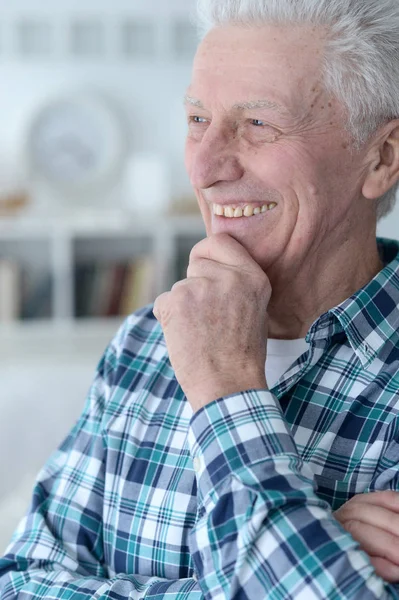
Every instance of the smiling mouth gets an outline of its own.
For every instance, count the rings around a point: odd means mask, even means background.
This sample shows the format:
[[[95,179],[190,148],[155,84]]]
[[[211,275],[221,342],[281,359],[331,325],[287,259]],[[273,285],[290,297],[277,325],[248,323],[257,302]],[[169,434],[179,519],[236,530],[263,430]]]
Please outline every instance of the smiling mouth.
[[[226,205],[212,204],[213,214],[217,216],[228,218],[246,218],[256,216],[267,212],[271,210],[274,210],[278,205],[274,202],[262,205],[254,205],[248,204],[244,206]]]

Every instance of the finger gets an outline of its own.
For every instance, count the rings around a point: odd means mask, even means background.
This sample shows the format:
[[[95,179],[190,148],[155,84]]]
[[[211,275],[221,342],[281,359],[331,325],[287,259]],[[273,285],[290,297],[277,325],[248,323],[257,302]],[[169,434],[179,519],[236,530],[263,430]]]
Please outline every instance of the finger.
[[[388,509],[393,511],[399,513],[399,492],[391,490],[383,490],[385,491],[371,492],[367,493],[359,494],[355,496],[344,505],[344,507],[353,504],[357,504],[368,505],[366,504],[374,505]]]
[[[262,271],[258,264],[256,263],[247,251],[241,244],[228,234],[214,234],[196,244],[190,254],[190,262],[201,258],[210,260],[222,264],[249,270]]]
[[[201,258],[197,258],[190,261],[187,270],[187,277],[191,279],[192,278],[204,277],[211,280],[219,279],[222,275],[222,269],[224,269],[225,274],[229,269],[231,273],[231,267],[230,267],[208,259]]]
[[[378,576],[379,576],[387,582],[392,583],[399,583],[399,567],[391,562],[383,558],[377,557],[370,557],[371,562],[375,569]]]
[[[170,294],[169,292],[165,292],[157,297],[154,303],[153,309],[153,313],[156,319],[160,322],[161,322],[162,313],[166,304],[167,304],[169,295]]]
[[[191,290],[196,289],[201,284],[206,285],[208,278],[199,274],[198,276],[192,276],[192,277],[180,280],[174,283],[171,289],[172,292],[180,289]],[[193,288],[193,284],[195,284],[196,288]]]
[[[365,524],[359,521],[353,520],[342,524],[343,526],[361,546],[364,551],[370,556],[376,556],[387,560],[399,566],[399,539],[398,537],[371,525]]]
[[[396,534],[399,538],[399,514],[390,508],[385,508],[378,505],[363,502],[351,503],[353,504],[348,503],[342,507],[335,513],[335,517],[342,523],[353,520],[363,522],[361,523],[372,525],[391,533]]]

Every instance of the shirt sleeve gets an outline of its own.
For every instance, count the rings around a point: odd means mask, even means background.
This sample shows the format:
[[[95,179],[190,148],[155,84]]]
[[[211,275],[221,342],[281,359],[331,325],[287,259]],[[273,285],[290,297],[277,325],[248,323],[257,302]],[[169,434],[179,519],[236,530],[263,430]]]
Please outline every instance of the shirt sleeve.
[[[72,431],[38,476],[28,514],[21,522],[6,553],[0,560],[0,596],[2,600],[52,599],[95,600],[159,599],[166,596],[171,600],[201,600],[203,596],[198,584],[193,578],[172,581],[123,573],[109,579],[104,553],[102,517],[104,508],[105,452],[102,436],[102,420],[105,406],[109,398],[118,361],[118,352],[126,327],[122,327],[116,337],[106,350],[100,362],[82,414]]]
[[[286,600],[380,600],[397,599],[399,587],[386,583],[378,577],[368,557],[334,517],[330,506],[316,495],[313,486],[313,475],[300,458],[294,440],[275,397],[269,390],[249,391],[216,400],[198,411],[190,422],[189,443],[198,483],[199,518],[191,533],[190,547],[205,599]]]

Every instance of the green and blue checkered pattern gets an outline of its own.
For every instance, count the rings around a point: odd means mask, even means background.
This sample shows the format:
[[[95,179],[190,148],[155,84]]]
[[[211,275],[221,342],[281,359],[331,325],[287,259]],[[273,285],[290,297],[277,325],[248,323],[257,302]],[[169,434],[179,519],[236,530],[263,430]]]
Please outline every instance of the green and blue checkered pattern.
[[[399,488],[399,244],[388,240],[378,240],[385,267],[368,285],[337,307],[322,315],[310,328],[307,338],[309,348],[270,390],[251,390],[216,400],[194,415],[173,374],[162,332],[149,306],[128,318],[106,350],[100,362],[82,414],[75,427],[38,476],[29,510],[0,563],[1,600],[50,598],[68,600],[143,599],[197,600],[201,599],[280,600],[346,599],[359,600],[399,598],[398,587],[385,583],[376,574],[366,554],[334,518],[333,511],[357,493]]]

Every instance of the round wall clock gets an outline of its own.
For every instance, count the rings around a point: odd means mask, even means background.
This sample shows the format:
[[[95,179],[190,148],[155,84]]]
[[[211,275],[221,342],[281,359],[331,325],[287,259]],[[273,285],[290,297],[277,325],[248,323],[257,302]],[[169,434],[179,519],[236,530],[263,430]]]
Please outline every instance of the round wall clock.
[[[56,191],[69,196],[76,195],[101,193],[107,188],[112,186],[120,176],[128,153],[127,149],[128,143],[125,124],[122,116],[112,103],[106,100],[103,96],[86,93],[81,93],[56,99],[42,107],[36,114],[29,127],[27,139],[28,162],[31,175],[44,181]]]

